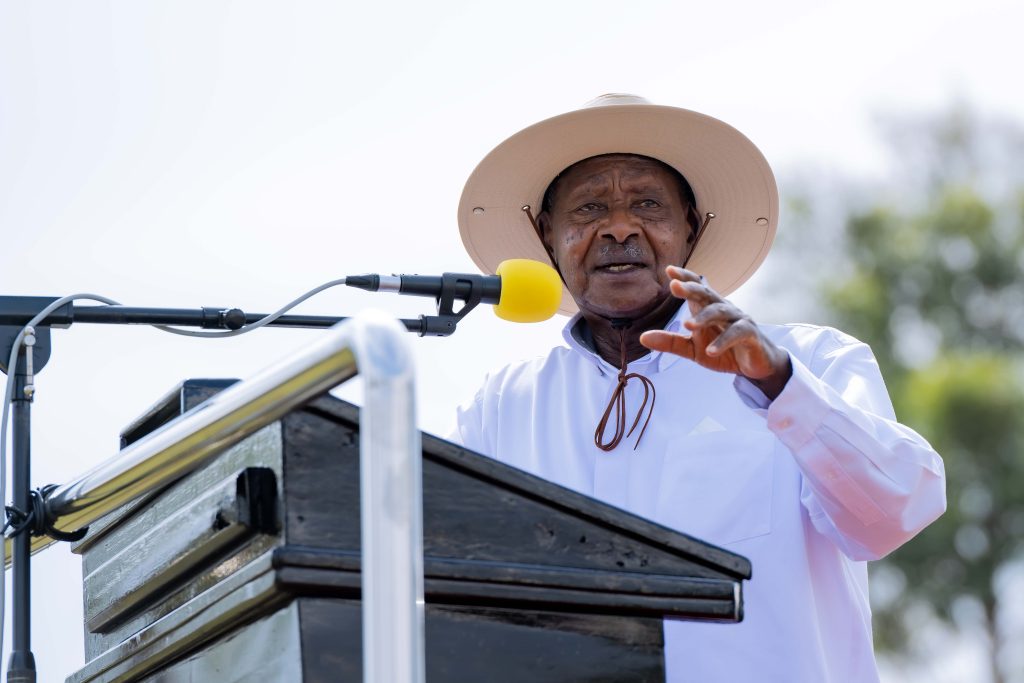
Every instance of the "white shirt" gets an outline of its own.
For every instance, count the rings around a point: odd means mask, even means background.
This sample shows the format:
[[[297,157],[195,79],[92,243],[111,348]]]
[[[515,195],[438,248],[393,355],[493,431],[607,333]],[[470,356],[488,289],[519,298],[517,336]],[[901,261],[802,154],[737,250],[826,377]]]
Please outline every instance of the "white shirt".
[[[488,377],[474,399],[459,409],[457,440],[467,447],[564,486],[747,557],[752,561],[753,576],[745,587],[744,620],[736,625],[665,620],[666,677],[670,682],[699,681],[861,682],[879,680],[873,653],[866,562],[888,554],[940,515],[945,509],[944,468],[940,457],[919,434],[897,423],[875,359],[867,346],[834,329],[803,325],[761,326],[767,337],[790,353],[794,373],[782,393],[772,402],[746,379],[707,370],[681,357],[654,352],[628,365],[654,382],[658,395],[651,420],[637,450],[633,449],[640,427],[609,454],[594,446],[593,433],[617,383],[617,370],[572,336],[578,315],[564,329],[567,347],[556,347],[545,357],[513,364]],[[643,398],[640,382],[634,379],[627,386],[627,411],[630,425]],[[678,332],[689,313],[685,304],[666,329]]]

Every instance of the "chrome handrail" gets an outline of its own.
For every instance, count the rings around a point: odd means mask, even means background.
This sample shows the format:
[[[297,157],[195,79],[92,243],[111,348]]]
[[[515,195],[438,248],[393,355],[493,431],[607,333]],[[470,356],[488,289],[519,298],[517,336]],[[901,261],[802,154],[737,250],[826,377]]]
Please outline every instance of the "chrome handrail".
[[[364,403],[360,419],[361,517],[364,681],[422,682],[424,678],[424,612],[422,554],[422,483],[419,433],[416,429],[413,362],[404,326],[382,314],[367,312],[336,325],[314,343],[251,378],[228,387],[188,413],[123,449],[120,453],[81,476],[48,492],[43,503],[49,523],[57,531],[72,532],[96,521],[130,501],[166,485],[208,463],[214,456],[359,372],[364,380]],[[55,542],[48,537],[32,538],[33,553]]]

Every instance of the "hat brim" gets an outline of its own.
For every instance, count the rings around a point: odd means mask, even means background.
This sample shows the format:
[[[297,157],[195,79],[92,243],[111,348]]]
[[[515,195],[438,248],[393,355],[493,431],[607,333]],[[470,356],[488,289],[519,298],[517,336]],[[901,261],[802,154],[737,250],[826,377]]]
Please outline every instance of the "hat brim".
[[[680,108],[646,104],[622,104],[581,109],[537,123],[506,139],[483,159],[467,180],[457,211],[461,238],[471,258],[485,273],[494,273],[500,262],[514,257],[550,261],[522,207],[529,204],[535,215],[540,212],[543,194],[552,180],[565,168],[588,157],[613,153],[631,153],[655,158],[677,169],[692,186],[699,214],[714,213],[687,267],[705,276],[711,287],[725,296],[736,289],[754,273],[769,251],[777,229],[779,204],[776,182],[770,166],[753,143],[733,127],[712,117]],[[560,312],[573,315],[578,309],[571,296],[564,290]]]

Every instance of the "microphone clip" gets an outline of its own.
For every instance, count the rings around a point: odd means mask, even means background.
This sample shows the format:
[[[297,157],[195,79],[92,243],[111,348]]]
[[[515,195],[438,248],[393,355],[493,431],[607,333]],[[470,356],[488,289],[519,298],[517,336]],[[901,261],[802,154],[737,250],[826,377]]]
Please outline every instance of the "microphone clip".
[[[417,333],[421,336],[448,336],[455,332],[458,322],[481,302],[482,296],[483,282],[481,276],[467,276],[463,274],[451,273],[443,273],[442,278],[440,295],[436,298],[437,310],[437,315],[431,316],[420,316],[420,328]],[[468,295],[457,295],[459,283],[463,284],[463,292],[468,284]],[[464,300],[463,304],[456,312],[454,305],[457,299]]]

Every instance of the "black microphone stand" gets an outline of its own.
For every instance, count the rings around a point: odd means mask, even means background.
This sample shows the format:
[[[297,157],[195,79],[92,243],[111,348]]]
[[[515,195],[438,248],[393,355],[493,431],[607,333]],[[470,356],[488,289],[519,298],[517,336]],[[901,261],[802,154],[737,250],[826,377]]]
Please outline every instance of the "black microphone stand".
[[[12,525],[12,594],[13,598],[12,649],[7,668],[7,683],[33,683],[37,680],[34,657],[31,650],[30,577],[30,533],[33,521],[30,481],[30,429],[31,405],[34,395],[33,377],[36,370],[42,369],[49,357],[49,329],[42,328],[27,338],[16,359],[11,404],[12,430],[12,506],[7,508],[8,518]],[[0,345],[0,353],[3,359],[0,365],[6,374],[13,370],[6,367],[17,331]]]
[[[34,375],[44,367],[50,356],[50,327],[67,327],[74,323],[167,325],[198,327],[204,329],[236,330],[264,319],[266,314],[247,314],[236,308],[213,308],[183,309],[132,307],[117,305],[75,305],[68,303],[56,309],[37,324],[21,345],[14,368],[7,367],[10,354],[20,332],[33,318],[58,299],[51,297],[0,296],[0,369],[6,374],[15,373],[11,402],[12,430],[12,505],[4,508],[12,539],[12,649],[7,668],[7,683],[36,683],[35,658],[31,650],[30,577],[31,536],[47,535],[57,540],[74,541],[84,537],[87,528],[71,534],[62,533],[51,527],[43,512],[42,504],[47,487],[33,491],[30,482],[30,421],[34,390]],[[436,315],[400,320],[407,330],[423,336],[448,336],[454,332],[459,321],[482,301],[481,287],[472,285],[466,290],[465,280],[447,272],[443,277]],[[334,316],[282,315],[266,325],[280,327],[329,328],[347,318]],[[455,300],[465,301],[458,311],[454,309]]]

